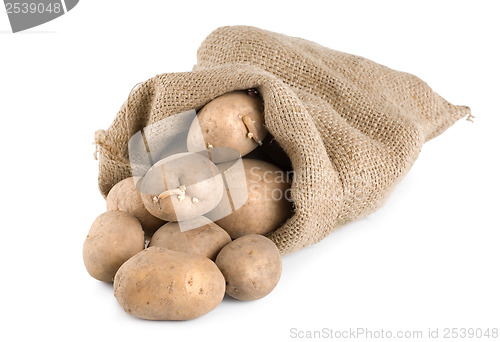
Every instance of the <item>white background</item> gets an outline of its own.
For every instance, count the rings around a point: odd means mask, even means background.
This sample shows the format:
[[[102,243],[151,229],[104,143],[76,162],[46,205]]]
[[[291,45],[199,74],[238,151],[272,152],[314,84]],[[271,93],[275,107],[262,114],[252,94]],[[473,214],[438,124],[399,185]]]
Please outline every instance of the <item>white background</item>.
[[[212,340],[231,341],[295,341],[290,329],[309,330],[329,329],[416,330],[440,329],[441,338],[445,328],[500,328],[500,248],[498,151],[500,56],[498,52],[499,12],[494,2],[424,1],[413,2],[257,1],[124,1],[81,1],[72,11],[58,19],[22,33],[12,34],[3,7],[0,16],[1,214],[1,341],[123,340],[186,341]],[[107,128],[134,85],[159,73],[189,71],[196,62],[196,51],[205,36],[218,26],[246,24],[311,40],[331,48],[360,55],[390,67],[416,74],[451,103],[471,106],[475,120],[474,124],[462,119],[442,135],[427,143],[410,172],[381,209],[364,219],[339,229],[320,243],[284,258],[282,279],[272,294],[254,303],[227,299],[208,315],[189,322],[150,322],[129,317],[116,302],[110,285],[98,282],[86,273],[81,256],[83,241],[93,221],[106,207],[97,187],[97,163],[93,158],[93,131]]]

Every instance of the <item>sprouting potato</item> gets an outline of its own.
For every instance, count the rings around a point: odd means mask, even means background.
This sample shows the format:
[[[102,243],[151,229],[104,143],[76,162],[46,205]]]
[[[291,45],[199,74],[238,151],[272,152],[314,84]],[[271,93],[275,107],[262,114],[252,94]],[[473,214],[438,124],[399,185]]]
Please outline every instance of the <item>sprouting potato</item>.
[[[166,158],[153,165],[143,178],[140,189],[142,199],[147,210],[154,216],[166,221],[187,221],[198,217],[208,212],[218,205],[222,197],[224,189],[223,180],[216,166],[207,158],[201,154],[195,153],[179,153]]]
[[[267,130],[264,125],[264,110],[263,101],[256,91],[251,90],[247,91],[236,91],[225,94],[216,98],[204,106],[198,114],[191,126],[188,134],[187,143],[188,150],[192,152],[200,151],[213,148],[230,148],[238,151],[240,156],[244,156],[261,144],[267,133]],[[226,160],[213,160],[217,162],[227,161],[231,159],[226,158]],[[225,157],[235,155],[228,153]]]

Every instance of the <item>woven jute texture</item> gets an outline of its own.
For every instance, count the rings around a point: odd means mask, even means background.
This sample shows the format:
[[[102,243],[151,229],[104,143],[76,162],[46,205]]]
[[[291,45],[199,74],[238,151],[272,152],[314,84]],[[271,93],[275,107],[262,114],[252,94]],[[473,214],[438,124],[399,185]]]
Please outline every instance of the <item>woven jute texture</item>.
[[[424,82],[414,75],[393,70],[361,57],[332,50],[306,40],[245,26],[220,27],[207,37],[198,50],[198,61],[191,72],[162,74],[145,81],[134,89],[118,113],[110,128],[96,132],[95,138],[99,148],[99,188],[105,196],[114,184],[131,175],[127,147],[128,139],[139,130],[164,118],[192,109],[198,109],[216,97],[231,91],[252,88],[258,89],[264,101],[266,126],[291,159],[294,174],[291,193],[296,213],[270,236],[284,255],[322,240],[336,227],[366,215],[380,207],[394,187],[410,169],[425,142],[440,134],[457,120],[470,113],[469,107],[452,105],[437,94]]]

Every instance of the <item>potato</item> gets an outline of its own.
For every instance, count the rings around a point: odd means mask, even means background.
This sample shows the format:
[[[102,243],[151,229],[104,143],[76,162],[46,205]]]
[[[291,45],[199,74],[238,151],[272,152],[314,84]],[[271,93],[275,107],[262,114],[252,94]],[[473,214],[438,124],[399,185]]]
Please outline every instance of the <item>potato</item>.
[[[226,245],[219,253],[216,259],[216,264],[223,274],[226,280],[226,293],[232,297],[241,300],[254,300],[259,299],[269,294],[275,287],[280,279],[282,268],[281,258],[277,247],[272,241],[261,235],[255,234],[251,234],[239,238]]]
[[[140,194],[137,189],[135,181],[140,182],[140,179],[134,179],[134,177],[130,177],[125,179],[124,179],[115,185],[113,187],[107,195],[106,204],[108,211],[119,210],[127,212],[139,220],[140,223],[147,236],[151,237],[155,231],[166,222],[152,215],[145,207]]]
[[[230,200],[222,200],[219,206],[206,215],[228,232],[231,238],[235,239],[248,234],[259,234],[266,235],[280,226],[292,213],[292,204],[289,197],[289,185],[286,173],[270,163],[259,160],[242,158],[246,181],[246,188],[244,182],[235,182],[225,190],[230,193]],[[227,179],[238,178],[240,171],[233,174],[233,168],[238,164],[228,163],[217,165]],[[239,208],[234,203],[241,203],[241,198],[245,199],[247,194],[246,202]],[[220,212],[229,212],[230,214],[221,218]],[[232,211],[233,205],[236,210]]]
[[[145,245],[144,233],[138,220],[128,213],[121,211],[109,211],[98,216],[92,225],[84,243],[83,250],[83,256],[85,267],[91,276],[99,280],[107,282],[112,282],[116,272],[122,264],[130,258],[144,249]]]
[[[166,158],[153,165],[143,178],[140,188],[141,197],[147,210],[156,217],[168,221],[189,221],[208,212],[218,205],[223,195],[224,185],[222,177],[216,166],[207,158],[201,154],[195,153],[179,153]]]
[[[259,95],[252,91],[237,91],[225,94],[216,98],[204,106],[198,114],[191,126],[188,134],[187,143],[188,150],[192,152],[200,151],[213,147],[217,148],[224,147],[237,150],[241,156],[244,156],[261,144],[267,133],[264,122],[263,102]]]
[[[216,224],[207,219],[205,224],[197,228],[181,231],[179,223],[175,222],[171,222],[167,223],[158,230],[156,232],[151,239],[149,246],[155,246],[181,252],[202,256],[214,260],[220,250],[231,241],[229,234],[223,229]]]
[[[225,281],[223,276],[212,260],[203,257],[156,247],[149,247],[124,263],[116,275],[114,285],[114,294],[122,308],[128,313],[139,318],[151,320],[187,320],[196,318],[210,312],[222,301],[225,291]]]

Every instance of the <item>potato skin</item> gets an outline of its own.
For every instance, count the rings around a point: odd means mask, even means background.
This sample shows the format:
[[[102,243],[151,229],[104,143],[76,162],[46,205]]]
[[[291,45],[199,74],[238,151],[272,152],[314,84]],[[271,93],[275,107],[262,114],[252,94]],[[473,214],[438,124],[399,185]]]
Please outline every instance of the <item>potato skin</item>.
[[[255,132],[262,142],[268,132],[264,125],[264,112],[262,99],[258,96],[249,96],[247,91],[235,91],[220,96],[214,99],[203,107],[198,114],[190,129],[187,140],[187,146],[189,151],[195,152],[206,148],[207,144],[217,147],[226,147],[236,149],[243,156],[247,154],[259,145],[254,139],[247,136],[248,130],[241,118],[245,116],[249,118],[254,122],[255,128]]]
[[[149,247],[124,263],[117,272],[114,284],[114,294],[122,308],[128,313],[136,317],[149,320],[187,320],[199,317],[211,311],[222,301],[225,291],[225,281],[223,275],[212,261],[206,258],[156,247]]]
[[[232,239],[236,239],[247,234],[258,234],[265,235],[271,232],[280,226],[288,218],[292,215],[292,203],[289,199],[289,191],[290,185],[286,180],[286,173],[274,165],[261,160],[243,158],[243,164],[245,172],[247,186],[248,198],[244,205],[232,213],[216,221],[215,222],[228,232]],[[224,168],[224,164],[220,164],[219,168]]]
[[[183,231],[180,230],[179,223],[175,222],[169,222],[158,229],[151,239],[149,246],[155,246],[180,252],[202,256],[214,260],[221,249],[227,244],[231,242],[231,238],[227,232],[216,224],[212,222],[208,222],[204,225],[200,227]]]
[[[254,234],[250,234],[239,238],[226,245],[219,253],[216,259],[216,264],[223,274],[226,280],[226,293],[230,296],[237,299],[249,301],[262,298],[270,293],[275,287],[280,279],[282,268],[282,263],[278,248],[272,241],[262,235]]]
[[[147,236],[152,236],[157,229],[162,226],[166,222],[149,213],[149,212],[145,207],[140,194],[137,188],[133,177],[129,177],[114,185],[108,194],[106,200],[107,211],[118,210],[127,212],[139,220],[143,229]]]
[[[90,275],[99,280],[107,282],[112,282],[116,272],[122,264],[130,258],[144,249],[145,239],[143,230],[138,220],[128,213],[121,211],[109,211],[98,216],[92,225],[84,243],[83,250],[83,258],[85,266]]]
[[[196,218],[208,212],[217,206],[223,196],[224,182],[216,166],[201,153],[179,153],[161,160],[151,167],[141,181],[140,191],[142,200],[147,210],[153,215],[166,221],[188,221]],[[161,195],[171,191],[179,191],[182,186],[186,187],[180,198],[178,193],[163,197]]]

